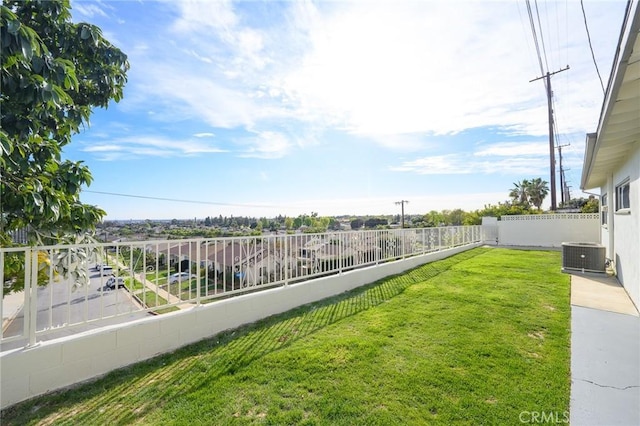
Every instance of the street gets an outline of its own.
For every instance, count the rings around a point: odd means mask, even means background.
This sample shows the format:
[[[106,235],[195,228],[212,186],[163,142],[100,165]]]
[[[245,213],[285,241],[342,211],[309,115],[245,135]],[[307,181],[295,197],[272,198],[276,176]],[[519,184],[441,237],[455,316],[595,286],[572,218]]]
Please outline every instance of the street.
[[[37,341],[49,340],[108,325],[127,322],[150,315],[140,311],[141,307],[135,301],[127,290],[123,288],[109,291],[99,291],[106,283],[107,277],[101,277],[99,272],[90,270],[90,284],[71,292],[71,284],[69,280],[61,280],[37,289],[37,313],[36,328],[37,332],[48,331],[38,335]],[[24,308],[21,308],[13,320],[3,332],[5,338],[22,334],[24,323]],[[24,338],[19,340],[2,344],[2,351],[6,350],[26,346],[28,339]]]

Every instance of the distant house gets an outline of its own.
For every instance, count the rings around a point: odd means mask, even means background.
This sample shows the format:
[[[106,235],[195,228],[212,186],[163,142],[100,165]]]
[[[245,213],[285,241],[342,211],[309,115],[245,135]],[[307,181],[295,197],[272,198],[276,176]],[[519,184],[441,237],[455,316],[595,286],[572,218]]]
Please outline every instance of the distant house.
[[[247,266],[252,265],[261,261],[264,254],[266,254],[260,243],[250,245],[248,244],[241,244],[238,242],[234,242],[217,248],[209,256],[209,260],[214,261],[216,265],[219,265],[230,272],[237,271],[242,267],[246,268]]]
[[[193,243],[189,242],[183,242],[178,240],[174,242],[158,243],[151,245],[150,250],[156,251],[158,255],[163,255],[168,262],[169,265],[172,266],[184,260],[195,259],[196,249]]]
[[[613,261],[618,280],[625,288],[636,306],[640,308],[640,39],[639,35],[640,21],[640,12],[637,1],[628,1],[627,8],[611,73],[596,132],[587,135],[586,147],[580,188],[584,190],[600,188],[601,224],[601,242],[606,248],[607,257]]]

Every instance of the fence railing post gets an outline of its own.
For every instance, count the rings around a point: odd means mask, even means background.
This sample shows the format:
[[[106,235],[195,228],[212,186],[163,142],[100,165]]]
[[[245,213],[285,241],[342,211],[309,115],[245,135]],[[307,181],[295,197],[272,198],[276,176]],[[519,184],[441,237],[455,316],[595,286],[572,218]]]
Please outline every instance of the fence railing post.
[[[4,252],[0,250],[0,283],[4,283],[5,282],[4,275]],[[0,285],[0,318],[4,318],[3,307],[4,304],[2,302],[4,299],[4,285]],[[0,328],[0,338],[4,336],[1,335],[3,335],[2,328]]]
[[[344,257],[344,247],[343,243],[342,238],[338,238],[338,251],[339,255],[338,260],[338,265],[339,269],[338,272],[340,276],[343,272],[344,263],[346,260]]]
[[[289,282],[289,265],[288,246],[288,242],[289,236],[285,234],[284,239],[284,283],[285,287],[288,286]]]
[[[201,301],[201,278],[202,280],[201,274],[202,266],[201,247],[202,243],[196,240],[196,253],[197,261],[196,286],[196,305],[200,307]],[[206,262],[204,267],[207,267]]]
[[[38,251],[28,247],[25,251],[25,308],[24,317],[26,322],[25,326],[28,338],[28,342],[27,347],[32,347],[36,345],[36,337],[37,301],[37,282],[38,276],[37,272],[38,266]]]

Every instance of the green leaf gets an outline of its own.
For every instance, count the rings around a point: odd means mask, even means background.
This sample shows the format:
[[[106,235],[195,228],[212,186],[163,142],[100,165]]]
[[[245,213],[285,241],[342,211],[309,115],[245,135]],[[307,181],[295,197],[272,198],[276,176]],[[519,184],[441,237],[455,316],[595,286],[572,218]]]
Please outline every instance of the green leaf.
[[[12,37],[0,37],[2,44],[1,44],[3,49],[5,49],[9,47],[12,43]]]
[[[9,33],[13,35],[17,34],[21,26],[21,23],[17,20],[12,20],[7,23],[7,29]]]
[[[54,220],[58,220],[60,215],[59,212],[59,204],[55,203],[57,204],[52,204],[50,207],[52,215],[53,213],[53,218]]]
[[[25,38],[21,37],[20,39],[21,43],[22,54],[24,58],[30,61],[32,59],[33,53],[33,49],[31,44],[29,40]]]
[[[39,179],[35,179],[33,182],[33,187],[35,191],[39,192],[43,191],[43,186]]]
[[[85,24],[81,29],[81,34],[80,36],[82,40],[85,40],[92,36],[91,32],[87,26]]]
[[[0,153],[1,151],[3,158],[5,155],[7,156],[11,154],[13,150],[12,144],[11,143],[5,131],[4,131],[0,129]]]
[[[33,192],[32,194],[33,204],[39,208],[41,208],[43,204],[43,200],[41,196],[38,192]]]
[[[44,66],[45,62],[41,57],[35,56],[32,60],[32,65],[33,69],[36,73],[40,73],[42,70]]]

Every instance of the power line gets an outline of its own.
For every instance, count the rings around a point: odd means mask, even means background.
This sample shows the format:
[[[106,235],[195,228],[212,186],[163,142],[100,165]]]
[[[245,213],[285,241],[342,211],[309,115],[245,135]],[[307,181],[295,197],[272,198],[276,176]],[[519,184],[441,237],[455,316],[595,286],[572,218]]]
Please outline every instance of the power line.
[[[588,37],[588,42],[592,57],[597,74],[600,82],[603,93],[605,93],[605,88],[603,82],[596,60],[592,44],[589,30],[588,26],[587,19],[584,7],[583,0],[580,1],[586,32]]]
[[[219,206],[242,207],[265,208],[278,208],[284,206],[266,205],[238,204],[217,202],[194,200],[175,199],[169,198],[157,197],[138,195],[127,194],[108,192],[98,191],[84,190],[83,192],[106,195],[125,197],[131,198],[144,199],[163,201],[176,202],[196,204],[215,205]]]
[[[541,74],[545,73],[539,46],[538,39],[536,32],[535,25],[531,8],[530,1],[526,0],[527,11],[528,13],[530,26],[532,31],[535,46]]]
[[[543,53],[545,64],[547,71],[549,68],[549,66],[547,57],[545,44],[539,12],[537,0],[535,0],[535,4],[536,14],[538,22],[538,26],[541,40]]]

